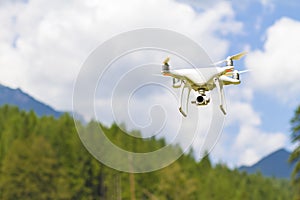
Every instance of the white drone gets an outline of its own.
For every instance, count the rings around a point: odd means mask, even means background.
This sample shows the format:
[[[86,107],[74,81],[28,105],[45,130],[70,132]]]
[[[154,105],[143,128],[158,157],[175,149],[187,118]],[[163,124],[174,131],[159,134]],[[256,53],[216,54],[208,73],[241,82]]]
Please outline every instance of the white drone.
[[[173,78],[173,88],[180,88],[183,83],[181,95],[181,99],[180,106],[179,110],[185,118],[187,116],[189,97],[192,89],[200,94],[195,101],[191,101],[191,103],[200,106],[208,105],[210,101],[210,97],[207,96],[206,92],[217,88],[219,93],[220,99],[220,108],[224,115],[226,115],[225,104],[225,100],[224,96],[223,85],[239,84],[241,83],[239,75],[249,70],[239,71],[235,70],[233,64],[233,60],[238,60],[246,54],[246,52],[242,52],[232,56],[228,56],[225,60],[215,63],[214,66],[226,63],[226,66],[222,67],[212,67],[192,69],[187,69],[171,70],[168,63],[170,59],[168,56],[163,63],[162,70],[161,72],[163,76],[169,76]],[[186,106],[185,111],[182,108],[183,98],[183,94],[185,89],[189,90],[188,91]],[[207,74],[206,79],[201,75],[202,73]]]

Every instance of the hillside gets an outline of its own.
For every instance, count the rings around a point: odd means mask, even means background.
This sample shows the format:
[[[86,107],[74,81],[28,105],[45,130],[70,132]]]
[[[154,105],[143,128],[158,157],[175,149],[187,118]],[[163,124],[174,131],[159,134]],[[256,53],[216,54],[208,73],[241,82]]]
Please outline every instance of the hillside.
[[[0,106],[3,105],[7,104],[16,106],[23,110],[27,111],[34,110],[37,115],[39,116],[50,115],[56,117],[62,116],[62,112],[57,111],[52,108],[49,106],[37,100],[20,89],[13,89],[0,84]]]
[[[171,165],[160,170],[148,173],[133,174],[117,171],[106,166],[94,159],[86,150],[79,139],[73,120],[69,115],[65,114],[58,118],[48,117],[39,118],[32,112],[21,111],[15,107],[5,106],[0,108],[0,199],[53,199],[101,199],[105,200],[118,199],[147,199],[174,200],[185,199],[236,200],[253,199],[257,200],[278,199],[292,199],[293,191],[288,181],[262,177],[260,174],[248,175],[237,170],[230,170],[225,164],[217,164],[213,166],[208,156],[200,162],[195,161],[192,153],[184,155]],[[164,140],[155,138],[141,139],[128,136],[114,123],[111,127],[102,127],[110,140],[121,148],[131,151],[148,152],[166,145]],[[97,134],[98,129],[101,124],[93,121],[79,127],[87,134]],[[141,134],[135,130],[135,135]],[[175,150],[178,148],[169,146]],[[99,146],[99,150],[104,147]]]
[[[288,159],[290,155],[290,152],[289,152],[284,149],[280,149],[263,158],[252,166],[243,166],[239,168],[240,171],[244,171],[250,174],[257,173],[255,172],[260,172],[265,176],[269,177],[284,178],[289,179],[292,171],[293,169],[293,165],[288,162]]]

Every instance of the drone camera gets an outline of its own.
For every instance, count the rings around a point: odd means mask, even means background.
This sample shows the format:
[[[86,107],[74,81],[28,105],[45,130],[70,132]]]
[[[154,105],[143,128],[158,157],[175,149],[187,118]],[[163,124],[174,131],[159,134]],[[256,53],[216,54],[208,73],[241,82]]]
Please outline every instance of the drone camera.
[[[190,102],[199,106],[200,105],[206,105],[210,102],[210,98],[205,95],[199,95],[196,99],[196,101],[194,101]]]
[[[204,96],[198,96],[196,100],[197,100],[198,103],[200,103],[204,102],[205,98],[204,100]]]

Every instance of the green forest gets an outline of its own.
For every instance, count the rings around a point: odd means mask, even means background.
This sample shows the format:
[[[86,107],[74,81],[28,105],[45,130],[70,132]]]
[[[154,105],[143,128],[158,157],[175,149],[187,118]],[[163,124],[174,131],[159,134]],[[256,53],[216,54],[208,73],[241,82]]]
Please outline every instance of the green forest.
[[[91,156],[82,144],[77,133],[73,119],[70,115],[66,114],[57,119],[51,116],[37,117],[34,112],[20,111],[17,107],[3,106],[0,111],[0,199],[6,200],[47,199],[101,199],[105,200],[122,199],[134,200],[147,199],[155,200],[210,199],[230,200],[247,199],[262,200],[271,199],[280,199],[285,200],[295,198],[296,190],[290,181],[264,177],[259,173],[251,175],[230,169],[223,163],[212,165],[208,156],[204,157],[201,161],[195,161],[191,152],[180,157],[176,162],[165,168],[154,172],[134,174],[117,171],[105,166]],[[127,149],[147,152],[149,148],[158,148],[165,145],[165,140],[153,138],[147,140],[147,145],[132,141],[136,139],[123,133],[115,123],[110,127],[105,127],[107,136],[116,144]],[[93,127],[102,125],[97,122],[93,121],[81,126],[88,133],[96,130]]]

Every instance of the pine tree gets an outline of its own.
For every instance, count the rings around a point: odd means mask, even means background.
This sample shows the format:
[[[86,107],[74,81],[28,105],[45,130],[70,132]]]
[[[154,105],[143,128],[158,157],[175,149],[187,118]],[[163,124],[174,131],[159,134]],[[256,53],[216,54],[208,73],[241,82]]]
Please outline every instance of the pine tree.
[[[24,140],[18,139],[14,141],[10,150],[4,159],[2,167],[0,185],[2,189],[2,198],[5,199],[53,199],[66,199],[70,198],[70,194],[66,185],[65,178],[62,177],[63,174],[61,170],[57,168],[57,161],[53,150],[49,143],[42,137],[36,137],[32,136]]]
[[[268,179],[259,174],[251,175],[230,169],[224,164],[212,164],[208,156],[204,157],[200,162],[196,162],[192,151],[188,154],[184,154],[173,164],[161,170],[149,173],[135,174],[130,182],[130,174],[111,169],[94,159],[83,146],[76,131],[72,118],[67,114],[58,119],[51,117],[38,117],[32,112],[25,112],[13,107],[5,106],[0,108],[0,199],[103,199],[154,199],[236,199],[292,199],[293,192],[287,180]],[[103,128],[109,139],[118,146],[130,151],[147,152],[166,146],[164,138],[157,139],[153,137],[148,139],[137,139],[127,135],[115,124],[110,127],[104,127],[100,123],[93,121],[88,124],[79,126],[83,133],[81,137],[95,141],[101,141],[99,134],[99,127]],[[121,158],[108,152],[107,156],[121,163],[129,157]],[[106,149],[106,143],[100,143],[95,148],[102,151]],[[170,152],[181,150],[177,146],[169,145]],[[299,126],[295,123],[295,135],[297,139]],[[149,162],[145,160],[142,164]]]
[[[183,171],[179,163],[180,162],[174,162],[173,164],[167,167],[160,171],[160,180],[158,190],[159,190],[159,194],[158,199],[172,199],[176,200],[187,199],[195,192],[196,192],[196,179],[188,177],[187,176],[184,170]]]
[[[295,167],[292,174],[292,179],[293,183],[296,188],[296,191],[298,191],[297,197],[295,198],[300,199],[300,105],[296,110],[294,116],[291,121],[291,132],[292,132],[291,136],[292,142],[296,144],[296,148],[293,151],[290,156],[290,162],[291,162],[295,163]]]

